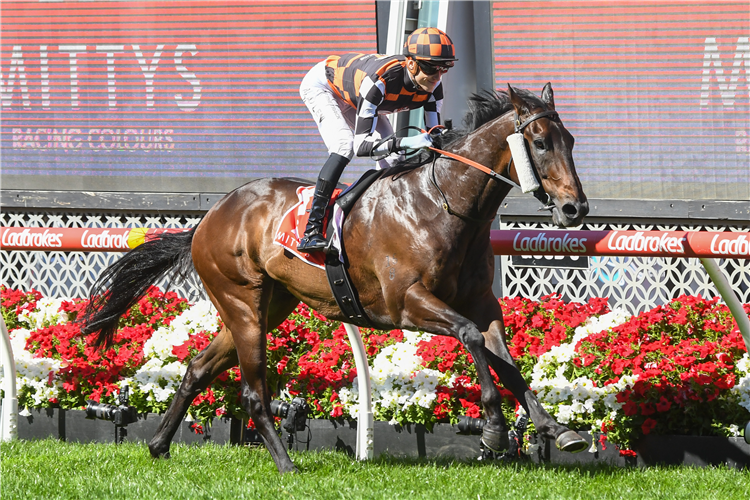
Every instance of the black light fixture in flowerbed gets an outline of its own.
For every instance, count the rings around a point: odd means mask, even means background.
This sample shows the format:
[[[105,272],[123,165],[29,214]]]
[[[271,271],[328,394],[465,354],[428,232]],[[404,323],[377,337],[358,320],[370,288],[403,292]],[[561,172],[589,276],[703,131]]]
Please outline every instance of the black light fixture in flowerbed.
[[[595,442],[589,450],[576,454],[560,452],[551,441],[532,435],[530,446],[525,447],[530,454],[523,454],[515,459],[539,463],[562,464],[607,464],[617,466],[685,465],[698,466],[727,466],[735,468],[750,468],[750,445],[741,437],[689,436],[672,435],[668,436],[650,435],[645,437],[634,446],[635,452],[623,455],[615,445],[600,439],[600,434],[578,431],[589,443]],[[117,431],[113,421],[86,418],[86,411],[50,408],[28,411],[29,415],[18,417],[18,438],[29,440],[51,438],[72,442],[148,442],[153,436],[163,416],[155,414],[141,414],[132,422]],[[375,421],[374,426],[373,453],[375,457],[386,454],[390,456],[433,459],[447,457],[463,460],[476,460],[480,455],[479,436],[459,434],[458,426],[442,423],[435,424],[430,431],[423,424],[393,425],[383,421]],[[357,425],[355,421],[310,419],[306,421],[305,430],[290,433],[280,428],[284,442],[293,450],[304,451],[335,450],[355,455]],[[242,445],[262,444],[258,434],[236,418],[215,418],[209,423],[183,422],[173,440],[174,443],[197,444],[209,443]]]

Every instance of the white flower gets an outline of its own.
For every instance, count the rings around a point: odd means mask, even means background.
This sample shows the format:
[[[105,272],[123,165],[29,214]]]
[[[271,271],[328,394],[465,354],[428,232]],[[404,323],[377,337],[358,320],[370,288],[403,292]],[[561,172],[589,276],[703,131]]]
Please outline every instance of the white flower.
[[[614,410],[619,410],[624,404],[616,401],[617,393],[608,393],[603,399],[604,405],[608,408]]]
[[[66,313],[60,313],[59,310],[63,301],[68,301],[72,299],[42,297],[38,302],[34,311],[24,311],[18,315],[18,320],[29,323],[31,331],[44,328],[64,322],[68,319]]]
[[[559,405],[557,413],[557,419],[559,423],[564,424],[568,424],[575,416],[570,405]]]
[[[742,357],[736,364],[736,367],[742,372],[749,373],[750,371],[750,355],[746,352]]]
[[[591,380],[585,377],[581,377],[571,382],[572,386],[571,393],[572,397],[576,400],[584,400],[590,397],[593,392],[593,384]]]
[[[404,331],[404,341],[383,348],[371,362],[371,377],[373,412],[392,411],[394,416],[390,422],[397,423],[395,415],[413,406],[427,409],[431,408],[437,398],[436,389],[438,385],[449,385],[454,377],[449,377],[439,371],[423,368],[421,357],[417,355],[418,343],[431,339],[433,335],[416,332]],[[358,411],[358,381],[356,377],[352,388],[342,388],[338,393],[343,405],[343,411],[353,417]]]
[[[203,331],[216,332],[220,329],[216,311],[210,301],[200,300],[195,305],[184,311],[172,321],[170,325],[161,327],[155,331],[151,337],[144,345],[144,357],[155,357],[165,361],[174,357],[172,351],[174,347],[182,344],[188,340],[190,335]]]
[[[572,412],[576,414],[581,414],[585,412],[585,408],[582,402],[578,401],[574,401],[570,407]]]

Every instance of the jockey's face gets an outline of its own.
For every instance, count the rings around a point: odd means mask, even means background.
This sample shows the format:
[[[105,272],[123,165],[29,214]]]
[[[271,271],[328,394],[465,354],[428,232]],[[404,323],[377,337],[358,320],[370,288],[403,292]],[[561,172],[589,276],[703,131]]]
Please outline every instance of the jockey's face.
[[[427,74],[418,62],[410,58],[407,62],[407,68],[417,86],[424,91],[432,93],[440,81],[443,73],[447,72],[447,68],[426,65],[430,70],[437,69],[433,74]]]

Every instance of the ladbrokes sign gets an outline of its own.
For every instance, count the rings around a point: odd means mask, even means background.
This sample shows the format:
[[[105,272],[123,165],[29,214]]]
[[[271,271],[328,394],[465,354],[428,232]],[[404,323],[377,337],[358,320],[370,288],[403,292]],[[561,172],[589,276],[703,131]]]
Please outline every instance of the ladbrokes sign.
[[[506,255],[579,255],[602,256],[687,257],[750,258],[750,236],[745,232],[631,231],[578,231],[496,230],[491,232],[491,241],[495,254]]]
[[[51,251],[113,251],[117,252],[128,251],[142,243],[150,237],[167,232],[180,232],[184,229],[115,228],[41,228],[1,227],[0,232],[0,249],[4,250]]]

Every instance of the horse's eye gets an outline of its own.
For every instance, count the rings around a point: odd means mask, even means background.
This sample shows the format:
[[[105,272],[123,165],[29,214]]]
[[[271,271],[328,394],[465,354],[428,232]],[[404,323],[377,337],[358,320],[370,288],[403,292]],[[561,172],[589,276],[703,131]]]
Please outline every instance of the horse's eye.
[[[545,147],[545,143],[541,140],[537,139],[538,140],[534,140],[534,145],[537,149],[542,150],[542,151],[546,149]]]

